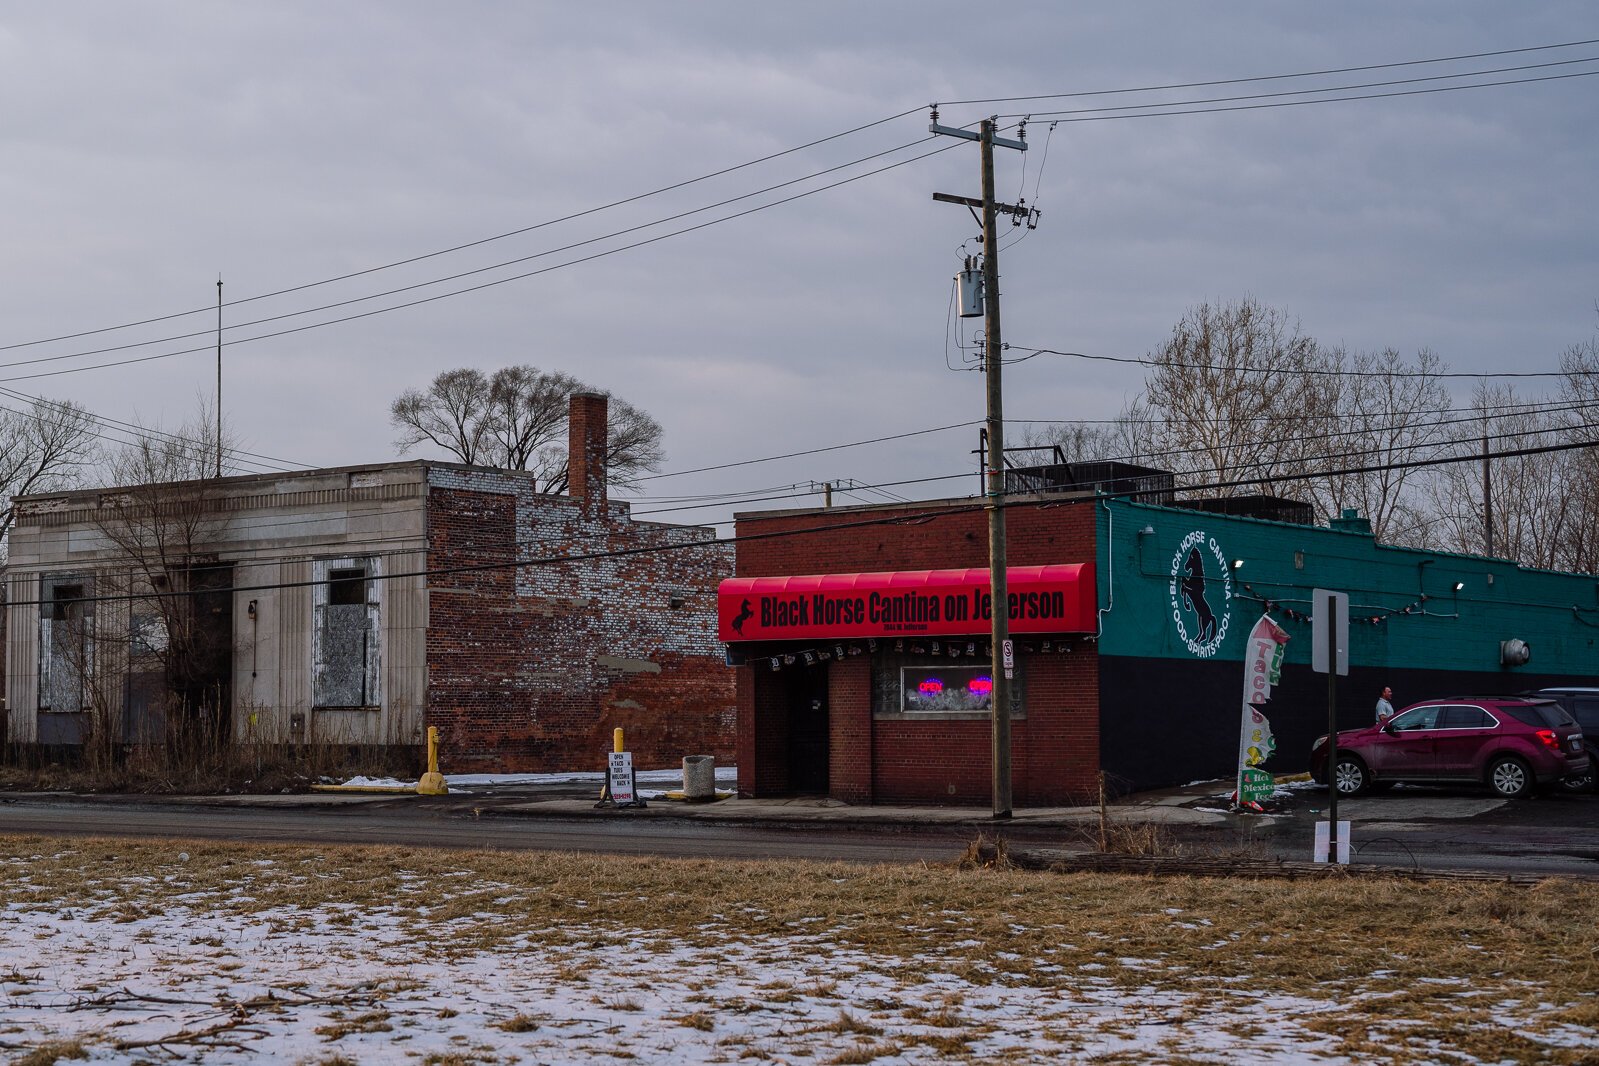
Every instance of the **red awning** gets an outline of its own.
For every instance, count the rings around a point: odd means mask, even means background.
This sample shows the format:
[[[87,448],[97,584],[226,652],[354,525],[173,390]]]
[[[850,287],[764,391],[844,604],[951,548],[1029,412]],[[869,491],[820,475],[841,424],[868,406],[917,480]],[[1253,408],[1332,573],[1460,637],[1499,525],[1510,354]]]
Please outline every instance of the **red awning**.
[[[949,636],[981,635],[990,632],[990,588],[987,568],[954,569],[725,579],[720,585],[718,601],[719,638],[725,642],[856,637]],[[1096,628],[1097,591],[1091,562],[1007,568],[1010,632],[1032,634],[1093,632]]]

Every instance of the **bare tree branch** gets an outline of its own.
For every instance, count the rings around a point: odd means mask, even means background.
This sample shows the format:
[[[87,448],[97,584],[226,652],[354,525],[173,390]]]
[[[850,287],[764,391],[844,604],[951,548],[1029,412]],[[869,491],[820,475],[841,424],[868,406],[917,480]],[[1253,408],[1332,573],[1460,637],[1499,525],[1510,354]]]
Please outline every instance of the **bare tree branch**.
[[[83,407],[72,403],[39,399],[24,411],[0,410],[0,494],[4,497],[0,509],[0,539],[5,537],[15,520],[13,500],[17,496],[65,488],[78,483],[97,457],[94,419]]]
[[[391,422],[399,431],[396,443],[402,453],[419,444],[430,443],[465,463],[531,472],[538,491],[558,495],[569,488],[567,441],[570,397],[588,387],[572,375],[520,365],[503,368],[489,377],[473,368],[458,368],[440,373],[426,391],[407,390],[391,405]],[[625,490],[627,478],[658,469],[664,457],[661,426],[644,411],[613,395],[609,400],[607,465],[612,487]]]

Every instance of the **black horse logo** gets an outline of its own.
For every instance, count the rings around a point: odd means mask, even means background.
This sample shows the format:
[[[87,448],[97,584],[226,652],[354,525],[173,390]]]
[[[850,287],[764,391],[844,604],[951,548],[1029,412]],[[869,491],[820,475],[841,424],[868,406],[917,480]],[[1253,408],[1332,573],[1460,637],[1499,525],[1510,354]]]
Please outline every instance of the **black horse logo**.
[[[742,627],[745,622],[754,615],[749,599],[743,600],[740,612],[731,620],[731,625],[735,632],[742,635]]]
[[[1217,627],[1216,618],[1205,597],[1206,580],[1202,554],[1196,546],[1190,550],[1184,568],[1188,575],[1180,582],[1180,592],[1185,605],[1194,613],[1198,621],[1197,641],[1204,643],[1214,638]]]

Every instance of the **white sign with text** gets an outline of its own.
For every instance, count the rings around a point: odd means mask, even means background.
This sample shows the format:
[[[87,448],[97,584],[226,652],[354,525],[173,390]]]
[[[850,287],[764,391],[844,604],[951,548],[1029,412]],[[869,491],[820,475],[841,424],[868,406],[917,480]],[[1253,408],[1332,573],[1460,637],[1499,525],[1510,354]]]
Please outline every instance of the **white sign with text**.
[[[618,804],[635,803],[632,757],[630,752],[613,752],[608,755],[609,787],[611,799]]]

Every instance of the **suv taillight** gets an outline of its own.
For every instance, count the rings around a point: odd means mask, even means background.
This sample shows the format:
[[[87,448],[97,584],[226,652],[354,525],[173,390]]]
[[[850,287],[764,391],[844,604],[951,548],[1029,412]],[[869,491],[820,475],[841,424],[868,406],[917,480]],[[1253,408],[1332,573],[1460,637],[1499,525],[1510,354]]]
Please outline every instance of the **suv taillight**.
[[[1547,747],[1557,752],[1561,749],[1559,739],[1553,730],[1549,729],[1539,729],[1535,731],[1535,736]]]

